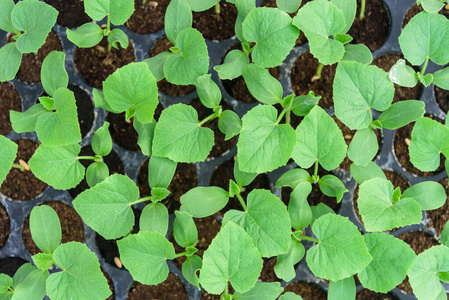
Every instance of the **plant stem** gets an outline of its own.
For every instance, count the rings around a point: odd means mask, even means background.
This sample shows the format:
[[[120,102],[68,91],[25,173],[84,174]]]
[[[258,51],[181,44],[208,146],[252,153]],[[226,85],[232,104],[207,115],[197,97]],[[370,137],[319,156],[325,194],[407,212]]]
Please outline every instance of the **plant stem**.
[[[186,256],[187,254],[187,252],[181,252],[183,253],[176,254],[175,257],[176,258],[183,256]]]
[[[19,164],[12,163],[14,164],[10,165],[14,168],[18,169],[22,172],[26,170]]]
[[[248,210],[246,205],[243,199],[240,194],[239,192],[238,194],[234,195],[237,197],[245,211],[246,211]]]
[[[422,68],[421,73],[421,74],[423,77],[426,70],[429,60],[430,59],[429,56],[427,56]]]
[[[366,0],[361,0],[361,4],[359,18],[361,20],[365,19],[364,18],[364,16],[366,4]]]
[[[317,178],[318,174],[318,159],[315,163],[314,173],[314,177]]]
[[[219,1],[216,5],[215,3],[215,13],[218,15],[220,15],[221,12],[220,7],[220,3]]]
[[[108,36],[111,31],[110,28],[110,16],[108,13],[107,18],[107,25],[106,34],[107,32],[106,36]],[[110,44],[108,40],[108,44],[107,48],[108,52],[111,52],[112,48],[111,42]]]
[[[291,120],[291,111],[287,111],[289,112],[286,112],[286,117],[285,122],[286,124],[290,124]]]
[[[201,121],[198,125],[199,126],[201,126],[208,121],[212,120],[218,117],[218,113],[216,113],[218,112],[214,113],[210,115]]]
[[[139,203],[147,201],[152,201],[153,197],[154,196],[146,196],[148,197],[141,198],[133,202],[129,203],[129,205],[133,205]]]
[[[97,158],[94,156],[78,156],[77,159],[80,160],[85,159],[94,160]]]
[[[275,124],[278,125],[285,114],[286,114],[287,110],[285,109],[283,109],[283,110],[278,117]]]
[[[319,64],[318,68],[317,66],[316,74],[312,77],[311,81],[313,82],[317,80],[321,80],[321,76],[322,70],[324,66],[324,64],[320,63]]]
[[[296,237],[298,238],[311,241],[318,243],[321,242],[317,239],[313,238],[303,235],[298,236]]]

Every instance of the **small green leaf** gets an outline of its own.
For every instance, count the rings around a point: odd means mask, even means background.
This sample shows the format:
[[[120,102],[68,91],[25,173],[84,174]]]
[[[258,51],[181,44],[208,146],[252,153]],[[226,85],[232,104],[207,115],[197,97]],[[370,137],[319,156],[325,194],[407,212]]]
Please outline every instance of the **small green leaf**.
[[[279,297],[279,300],[303,300],[303,298],[301,296],[297,295],[292,292],[288,292],[284,294]]]
[[[270,74],[268,70],[261,67],[255,64],[247,64],[243,69],[243,76],[248,89],[250,92],[256,99],[265,104],[273,104],[282,103],[283,89],[279,81]]]
[[[192,162],[204,161],[210,152],[214,144],[214,135],[211,129],[199,126],[198,119],[198,115],[195,109],[189,105],[181,104],[176,104],[169,107],[163,111],[154,131],[153,149],[153,155],[167,157],[176,162]]]
[[[393,65],[389,72],[389,79],[393,82],[401,86],[408,87],[415,87],[418,81],[417,73],[415,71],[412,67],[406,65],[406,61],[402,59],[401,59],[397,61],[395,65]]]
[[[316,220],[320,218],[320,217],[330,213],[333,214],[335,214],[334,210],[332,209],[328,206],[323,203],[319,203],[319,204],[315,206],[311,206],[312,214],[312,220],[311,225],[313,225]]]
[[[288,207],[288,212],[290,217],[291,227],[297,230],[301,230],[309,226],[312,220],[312,211],[308,203],[307,198],[311,192],[312,188],[311,184],[307,181],[302,181],[297,184],[290,196]]]
[[[421,83],[426,87],[427,87],[432,83],[433,79],[433,75],[429,73],[429,74],[422,75],[421,73],[417,73],[418,78]]]
[[[156,187],[160,187],[167,188],[172,180],[177,167],[177,163],[169,159],[162,157],[151,156],[149,160],[148,173],[148,180],[150,188],[152,189]]]
[[[287,282],[293,279],[296,275],[295,265],[300,262],[300,260],[304,257],[305,253],[305,249],[301,242],[291,236],[289,246],[287,253],[281,254],[277,256],[276,264],[274,268],[275,273],[277,277]]]
[[[197,242],[198,236],[198,232],[192,216],[188,213],[184,211],[175,211],[175,215],[176,215],[173,226],[173,233],[175,240],[181,247],[186,248],[193,245]]]
[[[374,158],[378,151],[378,143],[376,135],[372,129],[369,127],[357,130],[354,136],[348,149],[348,158],[352,161],[357,165],[362,166],[366,165]]]
[[[44,97],[39,97],[38,100],[44,107],[47,111],[50,111],[55,110],[54,103],[54,99],[50,97],[48,97],[42,96]]]
[[[187,257],[185,262],[182,265],[182,272],[186,280],[191,284],[195,286],[199,289],[200,289],[199,283],[199,279],[197,273],[197,271],[201,269],[202,267],[202,258],[197,255],[192,255]]]
[[[2,135],[0,135],[0,186],[6,178],[6,177],[11,169],[17,154],[18,146],[17,144]]]
[[[28,163],[33,173],[36,177],[50,185],[54,188],[64,190],[72,188],[79,184],[84,177],[85,167],[78,161],[77,156],[79,154],[81,147],[77,144],[69,145],[50,147],[40,145]]]
[[[103,39],[104,35],[104,30],[100,26],[95,23],[85,23],[79,27],[74,30],[66,29],[67,38],[73,43],[77,45],[80,48],[89,48],[93,47],[99,43]]]
[[[103,125],[103,126],[96,130],[92,139],[91,145],[94,152],[99,155],[102,156],[106,156],[111,152],[112,148],[112,139],[108,129],[110,124],[108,123],[110,122],[105,121]]]
[[[446,67],[446,68],[439,70],[434,73],[433,74],[433,83],[437,86],[443,89],[448,90],[449,90],[449,67]]]
[[[325,175],[318,180],[319,187],[322,192],[326,195],[330,197],[336,197],[337,199],[337,203],[339,203],[343,197],[344,193],[348,192],[348,191],[342,182],[339,178],[333,175]]]
[[[172,0],[166,9],[164,24],[165,22],[165,32],[167,37],[173,44],[178,46],[176,42],[178,34],[187,28],[191,28],[193,18],[192,11],[188,1],[184,0]]]
[[[174,259],[175,253],[173,246],[164,236],[157,232],[140,231],[139,233],[130,235],[121,240],[117,241],[121,260],[123,264],[129,271],[134,279],[144,284],[156,285],[164,281],[167,277],[169,271],[166,260],[169,259]],[[150,272],[147,270],[155,270],[154,272]]]
[[[236,292],[231,298],[238,300],[243,300],[248,299],[246,300],[259,299],[276,299],[282,293],[283,289],[278,282],[258,282],[252,289],[244,293]]]
[[[341,33],[339,33],[334,36],[334,40],[335,40],[343,44],[346,44],[352,41],[353,39],[350,35]]]
[[[34,207],[30,215],[30,229],[33,240],[40,250],[48,254],[52,254],[61,242],[62,233],[59,218],[57,214],[51,207],[46,205]]]
[[[137,119],[133,119],[133,126],[136,131],[137,131],[138,135],[138,139],[137,143],[139,146],[141,150],[144,155],[152,155],[152,147],[154,135],[154,131],[156,126],[156,124],[155,120],[149,123],[144,124],[140,123]]]
[[[299,8],[301,4],[302,0],[276,0],[276,6],[280,9],[288,13],[292,13],[296,12]]]
[[[12,33],[16,33],[17,31],[14,27],[11,20],[11,13],[14,7],[15,3],[11,0],[0,0],[0,5],[2,8],[0,11],[0,29],[4,30],[4,31]]]
[[[449,282],[449,272],[445,271],[447,272],[437,272],[437,277],[441,280],[439,281],[443,281],[447,283]]]
[[[440,183],[432,181],[425,181],[414,185],[409,188],[402,193],[402,198],[412,198],[416,200],[420,205],[422,210],[431,210],[436,209],[444,205],[446,201],[446,193],[444,187]]]
[[[24,263],[16,272],[13,277],[13,285],[12,287],[14,288],[19,284],[24,281],[29,274],[36,269],[35,268],[31,263]]]
[[[381,168],[375,163],[371,161],[365,166],[358,166],[354,164],[351,164],[350,168],[351,174],[358,184],[362,184],[363,182],[373,178],[377,178],[386,179],[386,177]]]
[[[372,258],[357,227],[347,218],[338,215],[330,214],[326,214],[315,221],[312,227],[312,231],[320,242],[308,250],[306,260],[309,267],[315,276],[327,279],[333,281],[337,281],[353,275],[359,272],[368,265]]]
[[[215,66],[214,70],[218,72],[219,77],[223,80],[230,79],[235,79],[243,74],[243,68],[250,63],[248,54],[242,51],[236,49],[229,52],[226,56],[223,64]]]
[[[32,256],[33,261],[36,266],[37,267],[42,270],[47,270],[51,268],[51,267],[54,263],[53,257],[51,254],[45,253],[39,253],[37,254]]]
[[[438,13],[445,4],[444,5],[444,0],[420,0],[422,6],[424,10],[430,13]]]
[[[51,96],[53,96],[55,91],[60,88],[67,88],[68,84],[68,75],[65,69],[65,59],[66,55],[62,52],[58,51],[52,51],[44,60],[42,64],[41,73],[41,79],[44,90]]]
[[[203,255],[203,266],[200,273],[200,282],[202,286],[208,293],[215,294],[219,294],[224,291],[229,281],[236,292],[243,293],[254,287],[264,264],[257,249],[253,244],[251,237],[247,234],[243,228],[232,222],[227,222],[222,228]]]
[[[440,239],[440,243],[446,245],[448,248],[449,246],[449,222],[446,222],[446,223],[443,229]]]
[[[49,276],[48,271],[46,270],[35,269],[28,274],[24,280],[15,286],[13,295],[12,300],[20,299],[41,300],[45,296],[46,292],[46,281]]]
[[[211,215],[217,212],[223,208],[228,202],[228,192],[221,188],[217,187],[209,186],[211,187],[197,187],[190,190],[185,194],[181,196],[180,200],[182,205],[180,210],[187,212],[196,218],[203,218]]]
[[[295,115],[300,116],[306,116],[318,103],[321,98],[321,96],[315,96],[314,92],[310,91],[307,95],[303,95],[295,97],[292,101],[291,108],[291,110]]]
[[[283,174],[277,181],[275,185],[276,188],[280,188],[286,186],[290,187],[294,190],[300,182],[309,181],[310,177],[310,174],[306,171],[302,169],[297,168],[288,171]]]
[[[148,66],[151,72],[156,79],[157,82],[161,80],[165,77],[163,68],[166,61],[172,54],[168,52],[163,52],[153,57],[143,60]]]
[[[346,45],[345,46],[345,52],[342,61],[353,61],[361,63],[366,65],[370,65],[373,59],[372,54],[369,48],[366,46],[362,44],[348,44]]]
[[[187,0],[192,10],[192,11],[199,12],[207,10],[212,7],[218,3],[219,3],[219,0]]]
[[[130,17],[134,11],[134,3],[131,1],[109,0],[85,0],[85,11],[94,21],[100,21],[109,14],[111,21],[114,25],[123,25]]]
[[[96,300],[105,299],[111,295],[107,281],[101,271],[99,261],[95,254],[88,249],[86,245],[76,242],[70,242],[61,245],[55,250],[53,257],[56,265],[60,267],[63,271],[51,274],[46,283],[47,295],[52,299],[89,299]]]
[[[331,281],[329,284],[328,299],[330,300],[349,299],[355,299],[356,295],[356,288],[355,284],[354,277],[351,276],[337,281]]]
[[[92,162],[94,163],[90,164],[86,171],[86,180],[89,186],[89,187],[93,187],[104,180],[109,176],[109,170],[107,165],[103,162]]]
[[[0,274],[0,295],[8,292],[9,288],[13,285],[13,278],[5,274]]]
[[[240,117],[234,112],[231,110],[225,110],[220,115],[218,119],[218,126],[221,132],[225,134],[225,141],[230,139],[234,136],[240,133],[242,126]]]
[[[22,58],[22,54],[16,47],[16,42],[11,42],[3,46],[0,50],[0,81],[2,82],[14,79],[20,66]]]
[[[118,174],[114,174],[104,180],[93,187],[83,192],[77,196],[73,202],[74,207],[83,219],[85,223],[105,238],[108,239],[114,239],[122,237],[130,232],[134,224],[134,214],[130,205],[139,198],[139,190],[132,180],[127,176]]]
[[[386,128],[392,130],[402,127],[423,117],[425,110],[425,103],[421,101],[415,100],[406,100],[404,101],[397,102],[392,105],[380,115],[378,121]]]
[[[140,226],[140,230],[153,231],[158,232],[164,236],[167,234],[168,228],[169,218],[168,211],[165,205],[161,203],[156,203],[152,202],[154,203],[147,204],[142,211],[140,218],[139,224]]]
[[[211,78],[211,74],[206,74],[197,78],[194,82],[199,98],[202,104],[207,107],[213,109],[219,105],[222,98],[221,92],[219,88],[215,82]]]
[[[119,47],[119,43],[122,48],[126,49],[129,45],[129,41],[127,36],[122,30],[118,28],[115,28],[109,33],[108,38],[108,43],[112,45],[115,49],[120,50]]]
[[[249,173],[241,171],[239,166],[238,159],[235,159],[233,174],[234,172],[234,178],[236,179],[236,183],[237,183],[239,187],[247,186],[248,185],[255,179],[258,174],[256,173]]]
[[[156,202],[164,200],[170,193],[170,192],[168,189],[160,187],[156,187],[151,190],[152,197],[151,200],[152,202]]]

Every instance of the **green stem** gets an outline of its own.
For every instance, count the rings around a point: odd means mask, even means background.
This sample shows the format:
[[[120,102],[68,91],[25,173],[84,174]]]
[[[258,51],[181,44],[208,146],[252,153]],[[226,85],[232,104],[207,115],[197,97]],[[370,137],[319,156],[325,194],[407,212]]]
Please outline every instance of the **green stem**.
[[[187,254],[187,252],[181,252],[183,253],[176,254],[175,257],[176,258],[184,256],[188,255]]]
[[[220,4],[219,1],[216,5],[215,3],[215,13],[218,15],[220,15],[221,11],[220,8]]]
[[[152,201],[153,197],[154,196],[146,196],[148,197],[141,198],[133,202],[129,203],[129,205],[133,205],[139,203],[147,201]]]
[[[107,18],[107,28],[106,30],[107,34],[105,35],[109,35],[110,31],[111,33],[110,26],[111,28],[110,24],[111,24],[110,20],[110,16],[108,13]],[[108,42],[108,44],[107,48],[108,52],[111,52],[112,48],[112,44]]]
[[[92,160],[96,160],[97,157],[93,156],[78,156],[77,159],[80,160],[85,159]]]
[[[14,168],[19,169],[22,173],[25,169],[19,164],[15,164],[14,162],[11,166]]]
[[[317,243],[321,242],[317,239],[313,238],[303,235],[299,235],[298,237],[297,235],[297,238],[301,238],[300,239],[312,241]]]
[[[314,177],[317,178],[318,174],[318,159],[315,163],[314,173]]]
[[[287,111],[285,108],[280,114],[277,119],[275,124],[278,125],[280,122],[282,118],[283,118]]]
[[[286,114],[286,118],[285,122],[286,124],[290,124],[291,120],[291,111],[288,111]]]
[[[317,79],[321,80],[322,77],[321,77],[323,66],[324,68],[324,64],[320,63],[318,67],[317,68],[316,73],[314,77],[314,80],[319,80]]]
[[[198,125],[198,126],[202,126],[205,123],[216,118],[218,118],[219,115],[217,111],[216,113],[214,113],[210,115],[201,121]]]
[[[228,284],[226,284],[224,294],[226,300],[227,298],[228,294],[229,296],[228,291]]]
[[[429,56],[427,56],[421,71],[421,74],[423,77],[426,70],[429,60],[430,59]]]
[[[246,211],[248,210],[246,205],[243,199],[240,194],[236,194],[235,196],[237,197],[245,211]]]
[[[359,19],[362,20],[364,19],[364,16],[366,4],[366,0],[361,0],[361,6],[360,10]]]

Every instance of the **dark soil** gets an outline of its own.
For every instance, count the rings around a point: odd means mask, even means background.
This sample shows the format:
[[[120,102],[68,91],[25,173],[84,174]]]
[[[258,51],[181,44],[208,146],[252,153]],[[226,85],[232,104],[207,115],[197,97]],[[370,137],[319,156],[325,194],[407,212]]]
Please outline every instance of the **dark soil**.
[[[319,64],[318,60],[308,51],[298,57],[293,65],[291,73],[291,82],[293,90],[297,96],[300,95],[306,95],[313,90],[316,96],[322,96],[318,104],[323,108],[328,108],[333,107],[333,92],[332,87],[337,64],[323,66],[320,80],[311,81],[313,76],[315,75]]]
[[[305,300],[323,300],[327,299],[327,296],[325,291],[323,290],[317,285],[311,282],[295,282],[288,285],[284,288],[284,293],[288,292],[292,292],[300,296]]]
[[[177,168],[172,181],[168,187],[168,190],[171,192],[166,199],[161,202],[167,207],[169,213],[174,213],[175,210],[179,210],[180,206],[180,197],[191,189],[197,186],[198,180],[196,171],[196,167],[194,164],[182,163],[178,163]],[[149,186],[148,179],[148,167],[149,159],[147,159],[140,168],[137,179],[137,184],[139,188],[140,193],[140,197],[146,197],[151,195],[151,190]]]
[[[274,268],[277,262],[276,257],[271,257],[273,258],[264,258],[264,262],[262,270],[259,279],[260,280],[264,282],[279,282],[282,280],[277,277],[275,273]]]
[[[419,100],[422,93],[423,85],[419,82],[414,88],[402,87],[395,84],[395,89],[394,98],[392,104],[402,100]],[[399,54],[386,54],[374,59],[373,64],[380,68],[388,73],[391,68],[399,59],[403,59],[403,56]],[[407,61],[407,65],[412,66],[408,63]]]
[[[159,91],[171,96],[174,97],[185,95],[195,90],[195,85],[187,85],[187,86],[171,84],[165,78],[157,83]],[[153,46],[152,46],[148,55],[149,58],[153,57],[163,52],[169,52],[170,47],[174,46],[168,39],[168,38],[164,36],[155,42]]]
[[[9,133],[12,129],[10,119],[10,110],[14,110],[20,112],[22,111],[21,102],[21,98],[19,94],[13,85],[7,82],[0,82],[0,134],[5,135]]]
[[[81,133],[83,139],[92,128],[93,123],[94,119],[94,106],[92,100],[88,94],[84,90],[77,86],[69,84],[68,89],[74,93],[76,101],[77,108],[78,120],[80,125]]]
[[[396,132],[394,139],[394,151],[397,158],[400,164],[409,172],[416,175],[425,177],[433,175],[443,170],[444,170],[444,164],[445,160],[443,155],[441,155],[440,164],[436,170],[432,172],[425,172],[421,171],[414,166],[410,159],[409,151],[407,143],[410,143],[411,137],[411,133],[413,129],[415,122],[411,123],[398,129]],[[444,121],[432,115],[426,115],[424,116],[429,117],[440,122],[440,123],[444,123]]]
[[[82,221],[80,217],[74,209],[68,205],[64,203],[57,201],[50,201],[42,204],[43,205],[47,205],[53,208],[56,212],[59,218],[61,224],[62,236],[61,243],[65,243],[73,241],[79,242],[83,242],[84,234],[84,229]],[[42,252],[37,246],[32,239],[29,223],[29,215],[24,222],[22,236],[25,246],[32,256],[33,255]]]
[[[91,19],[84,11],[84,0],[45,0],[46,3],[54,7],[59,13],[57,20],[57,23],[65,27],[73,28],[78,27],[86,23],[91,21]]]
[[[217,14],[214,7],[202,12],[193,12],[193,27],[199,30],[203,34],[204,38],[211,40],[224,40],[230,38],[235,35],[234,30],[235,23],[237,18],[237,10],[234,4],[229,3],[224,0],[220,0],[220,14]]]
[[[169,273],[167,279],[163,282],[157,285],[144,285],[135,281],[128,294],[128,300],[140,300],[144,299],[151,300],[149,299],[160,300],[187,300],[188,298],[186,291],[183,284],[175,274]]]
[[[398,299],[394,294],[390,292],[386,294],[380,293],[375,292],[368,289],[365,289],[360,292],[356,294],[356,300],[394,300]]]
[[[109,53],[107,49],[108,44],[106,36],[99,44],[91,48],[75,48],[74,60],[76,69],[87,82],[91,86],[102,90],[102,83],[109,75],[113,73],[116,69],[135,61],[134,49],[131,40],[127,49],[120,48],[120,50],[113,48]]]
[[[145,34],[154,33],[164,28],[164,23],[165,13],[170,0],[149,0],[145,2],[141,0],[134,0],[135,11],[125,24],[129,29],[133,31],[141,34]]]
[[[402,27],[403,28],[406,26],[411,19],[413,17],[417,14],[423,11],[423,9],[421,5],[417,5],[415,4],[417,3],[413,4],[407,12],[403,20]],[[447,9],[447,5],[440,10],[439,14],[441,14],[445,16],[449,19],[449,9]]]
[[[436,100],[441,110],[445,112],[447,114],[449,110],[449,91],[447,90],[442,89],[436,86],[435,87],[435,94]]]
[[[103,157],[104,163],[108,166],[110,175],[115,174],[125,174],[125,169],[123,163],[117,154],[112,150],[109,155]],[[69,194],[74,198],[75,198],[82,192],[90,188],[87,183],[85,177],[76,187],[69,190]],[[92,149],[90,145],[87,145],[82,148],[78,156],[96,156]],[[81,164],[86,168],[94,161],[90,160],[86,160],[82,159],[84,160],[80,160]]]
[[[448,178],[446,177],[439,181],[440,185],[441,183],[445,189],[446,193],[446,201],[444,205],[438,209],[432,210],[427,211],[427,215],[429,222],[429,227],[434,227],[438,237],[439,236],[440,236],[446,223],[449,221],[449,198],[448,193],[449,189]]]
[[[37,83],[41,81],[40,76],[41,68],[43,61],[48,54],[54,50],[62,51],[62,45],[60,40],[57,34],[52,30],[47,37],[46,41],[42,47],[38,51],[36,56],[34,53],[23,54],[21,63],[16,77],[23,82],[28,83]],[[12,37],[8,37],[8,42],[14,41]]]
[[[390,29],[390,18],[389,13],[383,1],[379,0],[366,0],[365,16],[363,20],[359,20],[360,1],[358,1],[357,13],[353,24],[348,33],[353,39],[352,44],[361,43],[365,45],[373,51],[379,48],[384,44],[388,37]]]
[[[22,172],[16,168],[12,168],[2,185],[0,190],[2,194],[12,199],[21,201],[33,199],[42,193],[48,185],[36,178],[31,171],[26,171]],[[27,162],[28,162],[40,144],[33,141],[25,139],[22,139],[15,141],[18,145],[18,151],[16,159],[14,163],[18,164],[19,158]]]
[[[9,257],[4,259],[0,260],[0,274],[3,273],[11,277],[13,277],[18,269],[25,263],[29,262],[18,257]]]
[[[5,244],[10,232],[10,221],[9,216],[5,208],[0,203],[0,248],[2,248]]]

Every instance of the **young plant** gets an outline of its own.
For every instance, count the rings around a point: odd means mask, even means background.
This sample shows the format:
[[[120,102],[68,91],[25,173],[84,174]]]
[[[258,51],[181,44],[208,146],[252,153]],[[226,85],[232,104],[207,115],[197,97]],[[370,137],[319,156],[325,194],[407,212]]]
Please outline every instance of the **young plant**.
[[[10,33],[15,42],[6,43],[0,50],[0,81],[6,81],[14,79],[20,66],[22,58],[22,54],[29,53],[37,53],[42,46],[55,23],[58,15],[57,10],[43,2],[35,0],[27,0],[21,1],[15,4],[13,0],[1,0],[0,5],[1,9],[0,14],[0,29]]]
[[[75,30],[71,30],[67,28],[66,33],[69,40],[81,48],[89,48],[98,44],[104,37],[108,37],[108,51],[110,52],[113,47],[119,51],[119,43],[122,48],[127,48],[129,44],[128,38],[122,30],[118,28],[111,29],[111,23],[116,26],[122,25],[130,18],[134,11],[134,1],[108,0],[104,1],[96,0],[85,0],[84,5],[86,14],[95,21],[100,21],[106,17],[107,17],[107,22],[105,30],[95,23],[88,23],[84,24]]]

